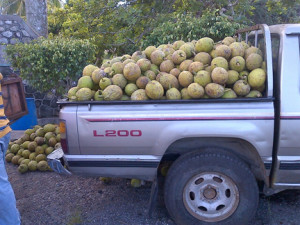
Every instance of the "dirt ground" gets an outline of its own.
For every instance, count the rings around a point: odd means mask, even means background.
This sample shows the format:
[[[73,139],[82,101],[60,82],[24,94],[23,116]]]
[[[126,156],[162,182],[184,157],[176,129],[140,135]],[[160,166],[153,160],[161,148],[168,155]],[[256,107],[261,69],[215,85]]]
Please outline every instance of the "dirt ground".
[[[130,181],[126,179],[112,179],[111,184],[106,184],[96,178],[74,176],[62,176],[53,172],[31,172],[24,174],[18,173],[16,165],[8,164],[7,169],[11,183],[15,191],[17,202],[17,206],[22,217],[22,225],[55,225],[62,224],[73,225],[77,224],[96,225],[120,225],[124,224],[133,225],[174,225],[174,222],[170,219],[166,210],[163,206],[157,206],[151,219],[147,217],[147,211],[149,198],[151,190],[151,182],[140,188],[134,188],[130,186]],[[252,225],[298,225],[300,222],[300,190],[292,190],[290,191],[285,191],[270,197],[261,196],[259,207]]]

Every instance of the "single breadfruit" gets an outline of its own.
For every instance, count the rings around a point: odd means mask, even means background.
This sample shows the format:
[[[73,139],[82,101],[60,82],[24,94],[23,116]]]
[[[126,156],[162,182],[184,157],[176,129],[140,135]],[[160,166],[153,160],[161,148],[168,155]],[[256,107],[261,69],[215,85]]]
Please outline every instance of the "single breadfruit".
[[[37,169],[40,171],[47,171],[48,169],[48,163],[47,162],[43,160],[44,161],[39,161],[37,164]]]
[[[78,81],[78,85],[76,86],[80,89],[81,88],[87,88],[92,89],[94,84],[92,78],[89,76],[83,76],[85,77],[81,77]],[[76,94],[78,92],[77,90]]]
[[[164,52],[166,58],[170,59],[172,59],[168,57],[173,55],[172,54],[176,51],[171,47],[167,47],[161,50]]]
[[[245,68],[245,61],[243,57],[239,56],[236,56],[234,57],[230,60],[229,65],[231,70],[236,70],[234,71],[240,72],[244,70]]]
[[[218,84],[214,83],[211,83],[207,84],[205,88],[205,92],[209,97],[213,98],[217,98],[221,97],[224,93],[224,87]]]
[[[11,162],[13,157],[14,157],[14,154],[12,153],[8,153],[5,157],[6,162]]]
[[[228,73],[224,68],[220,67],[216,67],[212,72],[211,77],[214,83],[220,84],[223,85],[227,82],[228,78]]]
[[[30,161],[31,160],[35,160],[37,154],[34,152],[32,152],[29,156]]]
[[[248,77],[249,73],[248,71],[243,71],[239,73],[239,78],[240,80],[244,80],[248,81]]]
[[[153,52],[157,49],[156,48],[155,46],[148,46],[145,50],[144,52],[148,59],[150,59],[152,52]]]
[[[17,152],[17,156],[18,155],[22,156],[22,154],[24,150],[25,149],[21,149]]]
[[[179,90],[175,88],[169,88],[171,89],[167,90],[166,94],[166,98],[169,100],[180,100],[181,98],[181,94]]]
[[[135,60],[136,63],[139,59],[147,58],[146,57],[145,53],[144,53],[140,51],[137,51],[133,53],[131,59]]]
[[[95,92],[94,96],[94,100],[97,101],[102,101],[103,100],[102,91],[103,90],[97,90],[99,91]]]
[[[189,85],[187,89],[188,91],[189,96],[190,96],[195,99],[201,98],[204,94],[204,92],[205,92],[203,87],[197,83],[193,83]]]
[[[179,84],[177,79],[176,77],[172,75],[167,73],[163,73],[160,77],[159,81],[165,90],[168,90],[170,88],[177,88],[177,89],[179,88]]]
[[[261,92],[260,92],[256,90],[251,90],[248,95],[247,95],[244,97],[251,98],[258,98],[262,97],[262,96]]]
[[[239,81],[239,73],[237,71],[233,70],[226,71],[228,72],[228,80],[226,82],[227,85],[233,85],[238,79]]]
[[[167,60],[163,61],[160,65],[160,70],[161,72],[165,72],[169,73],[174,67],[174,65],[173,61],[169,60]]]
[[[198,72],[194,77],[194,82],[197,83],[203,87],[204,87],[208,84],[212,82],[210,73],[204,70],[202,70]]]
[[[230,58],[231,54],[231,48],[230,50],[229,46],[225,45],[219,45],[216,47],[216,51],[215,53],[218,58],[219,56],[224,58],[228,60]]]
[[[111,66],[111,64],[110,60],[103,60],[103,64],[102,64],[101,68],[106,68]]]
[[[24,134],[21,138],[22,141],[20,142],[24,143],[25,141],[29,141],[30,140],[30,136],[28,134]]]
[[[188,89],[187,88],[183,88],[182,90],[181,88],[181,98],[184,99],[193,99],[191,97],[188,93]]]
[[[122,98],[123,93],[122,89],[119,86],[115,85],[111,85],[107,87],[103,90],[102,95],[103,95],[103,99],[106,101],[120,100],[121,96]]]
[[[21,161],[21,165],[22,164],[28,165],[30,161],[30,159],[25,159],[25,158]]]
[[[195,54],[194,61],[197,62],[197,61],[202,63],[204,66],[212,64],[211,63],[211,59],[212,61],[210,54],[205,52],[202,52],[198,53],[196,56]]]
[[[259,48],[252,46],[250,47],[249,48],[245,50],[245,57],[243,58],[247,59],[250,54],[255,53],[261,55],[259,56],[263,56],[262,52]]]
[[[43,160],[46,160],[46,156],[43,154],[38,154],[36,157],[36,161],[39,162]]]
[[[128,63],[124,68],[123,72],[126,79],[130,81],[136,81],[141,75],[141,70],[139,66],[137,64],[133,63]]]
[[[28,165],[28,169],[31,171],[36,171],[37,169],[37,162],[35,161],[30,161]]]
[[[17,153],[20,148],[20,145],[16,144],[13,144],[11,147],[10,151],[15,154]]]
[[[27,129],[27,131],[26,129],[24,133],[30,135],[35,131],[32,129]]]
[[[18,171],[22,174],[28,171],[28,166],[25,164],[21,164],[20,166],[19,164]]]
[[[36,155],[43,154],[44,154],[44,148],[41,146],[37,146],[35,149],[35,151]]]
[[[21,144],[21,147],[25,149],[28,149],[28,144],[31,142],[29,141],[25,141],[25,142]]]
[[[134,63],[136,62],[132,59],[126,59],[123,63],[124,66],[131,62]]]
[[[95,84],[99,84],[100,80],[105,77],[106,77],[106,75],[104,71],[105,70],[100,69],[96,69],[92,74],[92,79],[94,83]],[[123,72],[124,71],[120,72],[123,73]]]
[[[127,95],[130,96],[131,96],[134,91],[138,90],[138,86],[137,88],[136,84],[130,83],[125,86],[125,90],[124,90]]]
[[[76,96],[78,101],[89,101],[92,97],[93,96],[92,93],[91,89],[87,88],[82,88],[80,89],[76,92]]]
[[[105,77],[101,79],[99,83],[99,86],[101,90],[105,90],[104,89],[112,84],[112,80],[109,78]]]
[[[212,50],[214,45],[214,41],[211,38],[205,37],[197,41],[195,45],[195,49],[196,53],[202,52],[206,52],[208,53]]]
[[[113,74],[112,69],[111,67],[108,67],[104,69],[105,76],[108,77],[112,77]]]
[[[190,84],[194,82],[194,78],[192,73],[188,71],[184,71],[180,73],[178,77],[178,80],[181,86],[184,87],[188,87]]]
[[[194,75],[198,73],[200,71],[204,69],[204,67],[203,63],[199,62],[192,62],[190,65],[188,70]]]
[[[124,101],[128,101],[132,99],[130,97],[126,95],[122,95],[121,99],[119,100]]]
[[[131,186],[135,188],[141,187],[141,180],[137,179],[131,179]]]
[[[117,74],[113,76],[112,81],[113,84],[118,86],[122,89],[124,89],[127,83],[127,80],[123,74]]]
[[[22,156],[18,161],[18,165],[20,165],[24,159]]]
[[[92,76],[92,72],[97,69],[98,69],[98,67],[90,64],[91,65],[87,65],[83,70],[83,76]]]
[[[184,44],[185,44],[185,42],[181,40],[177,41],[176,40],[173,44],[174,51],[175,50],[179,50],[180,47]]]
[[[158,66],[164,61],[165,55],[163,51],[159,50],[156,50],[152,52],[150,58],[151,58],[151,62],[156,65]]]
[[[60,142],[61,138],[60,134],[57,134],[56,138],[57,142]]]
[[[146,91],[143,89],[139,89],[135,91],[134,91],[131,96],[131,100],[138,101],[143,100],[147,100],[149,99],[146,94]]]
[[[137,87],[140,89],[145,89],[145,88],[147,84],[150,80],[149,78],[145,76],[142,76],[138,78],[136,82]]]
[[[48,147],[47,149],[46,147],[45,154],[47,155],[51,154],[53,152],[54,148],[52,147]],[[58,142],[57,144],[59,144]],[[58,146],[58,148],[59,148],[59,147]],[[56,149],[57,149],[57,148],[56,147]]]
[[[186,57],[189,58],[193,56],[194,50],[194,46],[192,44],[186,43],[184,44],[178,49],[184,51],[186,53]]]
[[[228,46],[234,42],[235,42],[235,39],[231,37],[225,37],[222,42],[222,44],[227,45]]]
[[[45,138],[43,137],[36,137],[34,141],[39,145],[43,145],[45,141]]]
[[[186,60],[187,57],[185,52],[181,50],[179,50],[175,51],[172,55],[172,60],[174,64],[180,64],[185,60]]]
[[[149,70],[147,71],[143,74],[151,80],[155,80],[156,79],[156,75],[153,71]]]
[[[36,137],[36,133],[32,133],[31,135],[30,133],[30,140],[33,141]]]
[[[11,161],[14,165],[18,165],[18,160],[22,157],[20,155],[16,155],[12,157],[14,158],[11,159]]]
[[[234,84],[233,89],[238,96],[247,96],[245,95],[249,94],[250,90],[250,86],[249,85],[246,81],[242,80],[239,80]]]
[[[45,133],[50,132],[54,132],[56,127],[56,125],[52,124],[46,124],[46,126],[45,124],[43,128],[45,132]]]
[[[37,147],[37,143],[35,142],[30,142],[28,145],[28,149],[32,152],[34,152],[36,147]]]
[[[124,66],[122,62],[117,62],[113,64],[111,68],[112,69],[112,73],[113,75],[118,74],[122,74],[123,72]]]
[[[214,49],[209,53],[212,58],[216,58],[217,57],[216,52],[216,50]]]
[[[68,93],[68,97],[70,100],[71,97],[76,95],[76,92],[80,89],[77,87],[73,87],[69,89]]]
[[[36,132],[35,132],[38,138],[39,137],[44,137],[45,133],[44,129],[42,128],[38,128],[40,129],[36,130]]]
[[[173,68],[170,72],[170,74],[176,77],[177,79],[181,71],[177,68]]]
[[[212,69],[212,67],[211,66],[207,66],[206,68],[205,66],[205,71],[209,72],[211,75]]]
[[[150,70],[154,72],[156,76],[160,71],[159,70],[159,67],[157,65],[153,64],[151,64]]]
[[[243,46],[245,50],[249,48],[250,46],[244,41],[241,42],[241,43]]]
[[[141,71],[144,72],[148,70],[150,70],[151,66],[151,62],[147,59],[141,59],[139,60],[138,60],[136,64],[140,67]]]
[[[260,68],[262,65],[263,59],[260,55],[256,53],[253,53],[249,55],[246,60],[246,65],[247,69],[251,71],[255,69]]]
[[[224,93],[222,96],[222,98],[228,99],[237,98],[237,96],[235,92],[231,89],[229,88],[225,88]]]
[[[164,94],[164,89],[162,85],[157,81],[153,80],[153,81],[148,82],[145,88],[146,95],[150,98],[153,99],[160,99]]]
[[[22,153],[22,157],[26,159],[28,159],[31,152],[28,150],[24,150]]]
[[[231,57],[239,56],[243,57],[245,53],[245,50],[243,44],[242,44],[239,42],[233,42],[233,43],[229,45],[229,46],[231,50]]]
[[[216,68],[217,67],[221,67],[225,69],[226,70],[228,70],[228,63],[226,59],[222,57],[218,57],[214,58],[211,62],[211,68],[212,70]]]
[[[194,62],[191,60],[184,60],[180,65],[179,67],[180,71],[189,71],[189,66]]]
[[[19,145],[21,145],[23,142],[24,141],[20,138],[16,140],[15,143]]]
[[[57,142],[55,137],[51,137],[48,141],[48,145],[52,147],[54,147]]]
[[[62,148],[61,147],[61,143],[56,143],[54,147],[54,149]]]
[[[257,68],[250,72],[250,73],[248,77],[248,81],[249,85],[253,88],[257,88],[262,86],[265,83],[266,79],[266,74],[264,70],[260,68]]]

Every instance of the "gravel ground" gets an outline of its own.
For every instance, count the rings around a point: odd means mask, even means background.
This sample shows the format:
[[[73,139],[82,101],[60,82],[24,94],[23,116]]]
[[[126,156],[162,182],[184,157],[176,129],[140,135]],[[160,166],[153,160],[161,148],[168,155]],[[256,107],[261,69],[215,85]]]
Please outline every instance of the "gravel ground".
[[[166,210],[163,206],[158,205],[153,214],[152,218],[148,218],[146,213],[151,189],[151,183],[147,183],[140,188],[134,188],[130,186],[130,181],[126,179],[112,179],[111,183],[106,184],[96,178],[74,176],[62,176],[53,172],[32,172],[24,174],[19,173],[16,166],[8,163],[7,170],[16,195],[17,205],[21,215],[23,225],[37,225],[66,224],[73,225],[77,224],[96,225],[120,225],[124,224],[133,225],[174,225],[174,222],[170,219]],[[290,191],[285,191],[270,197],[261,196],[258,210],[255,219],[251,224],[256,225],[277,225],[281,224],[288,225],[298,225],[300,220],[299,208],[300,208],[300,190],[292,190]]]

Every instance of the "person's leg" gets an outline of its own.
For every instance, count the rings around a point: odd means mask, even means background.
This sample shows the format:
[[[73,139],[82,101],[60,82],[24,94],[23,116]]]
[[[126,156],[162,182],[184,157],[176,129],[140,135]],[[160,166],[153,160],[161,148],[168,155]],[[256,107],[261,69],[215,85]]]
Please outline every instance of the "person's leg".
[[[20,218],[19,213],[16,207],[16,201],[14,193],[11,185],[9,181],[8,182],[8,177],[5,166],[5,153],[7,149],[10,138],[10,133],[1,138],[0,139],[0,224],[3,225],[19,225],[20,223]]]

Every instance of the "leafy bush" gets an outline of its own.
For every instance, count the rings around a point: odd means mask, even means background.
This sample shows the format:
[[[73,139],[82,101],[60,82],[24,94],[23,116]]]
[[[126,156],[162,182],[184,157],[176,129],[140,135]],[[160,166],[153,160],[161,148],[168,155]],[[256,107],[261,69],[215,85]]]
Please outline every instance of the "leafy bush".
[[[61,94],[71,87],[73,82],[77,80],[81,75],[83,68],[94,59],[95,50],[95,46],[90,43],[86,40],[79,40],[62,38],[48,39],[42,38],[27,44],[20,43],[15,45],[8,45],[6,51],[13,68],[20,71],[20,75],[23,79],[27,80],[29,84],[39,91],[44,92],[55,89],[57,94]]]
[[[231,36],[235,34],[236,30],[242,26],[240,24],[231,21],[226,17],[219,15],[219,10],[214,11],[208,11],[204,12],[202,16],[198,18],[191,14],[181,14],[175,15],[172,19],[168,20],[157,27],[143,40],[142,47],[144,48],[148,46],[153,45],[157,46],[161,44],[171,43],[177,40],[189,41],[196,40],[202,37],[209,37],[217,41],[222,39],[227,36]]]

